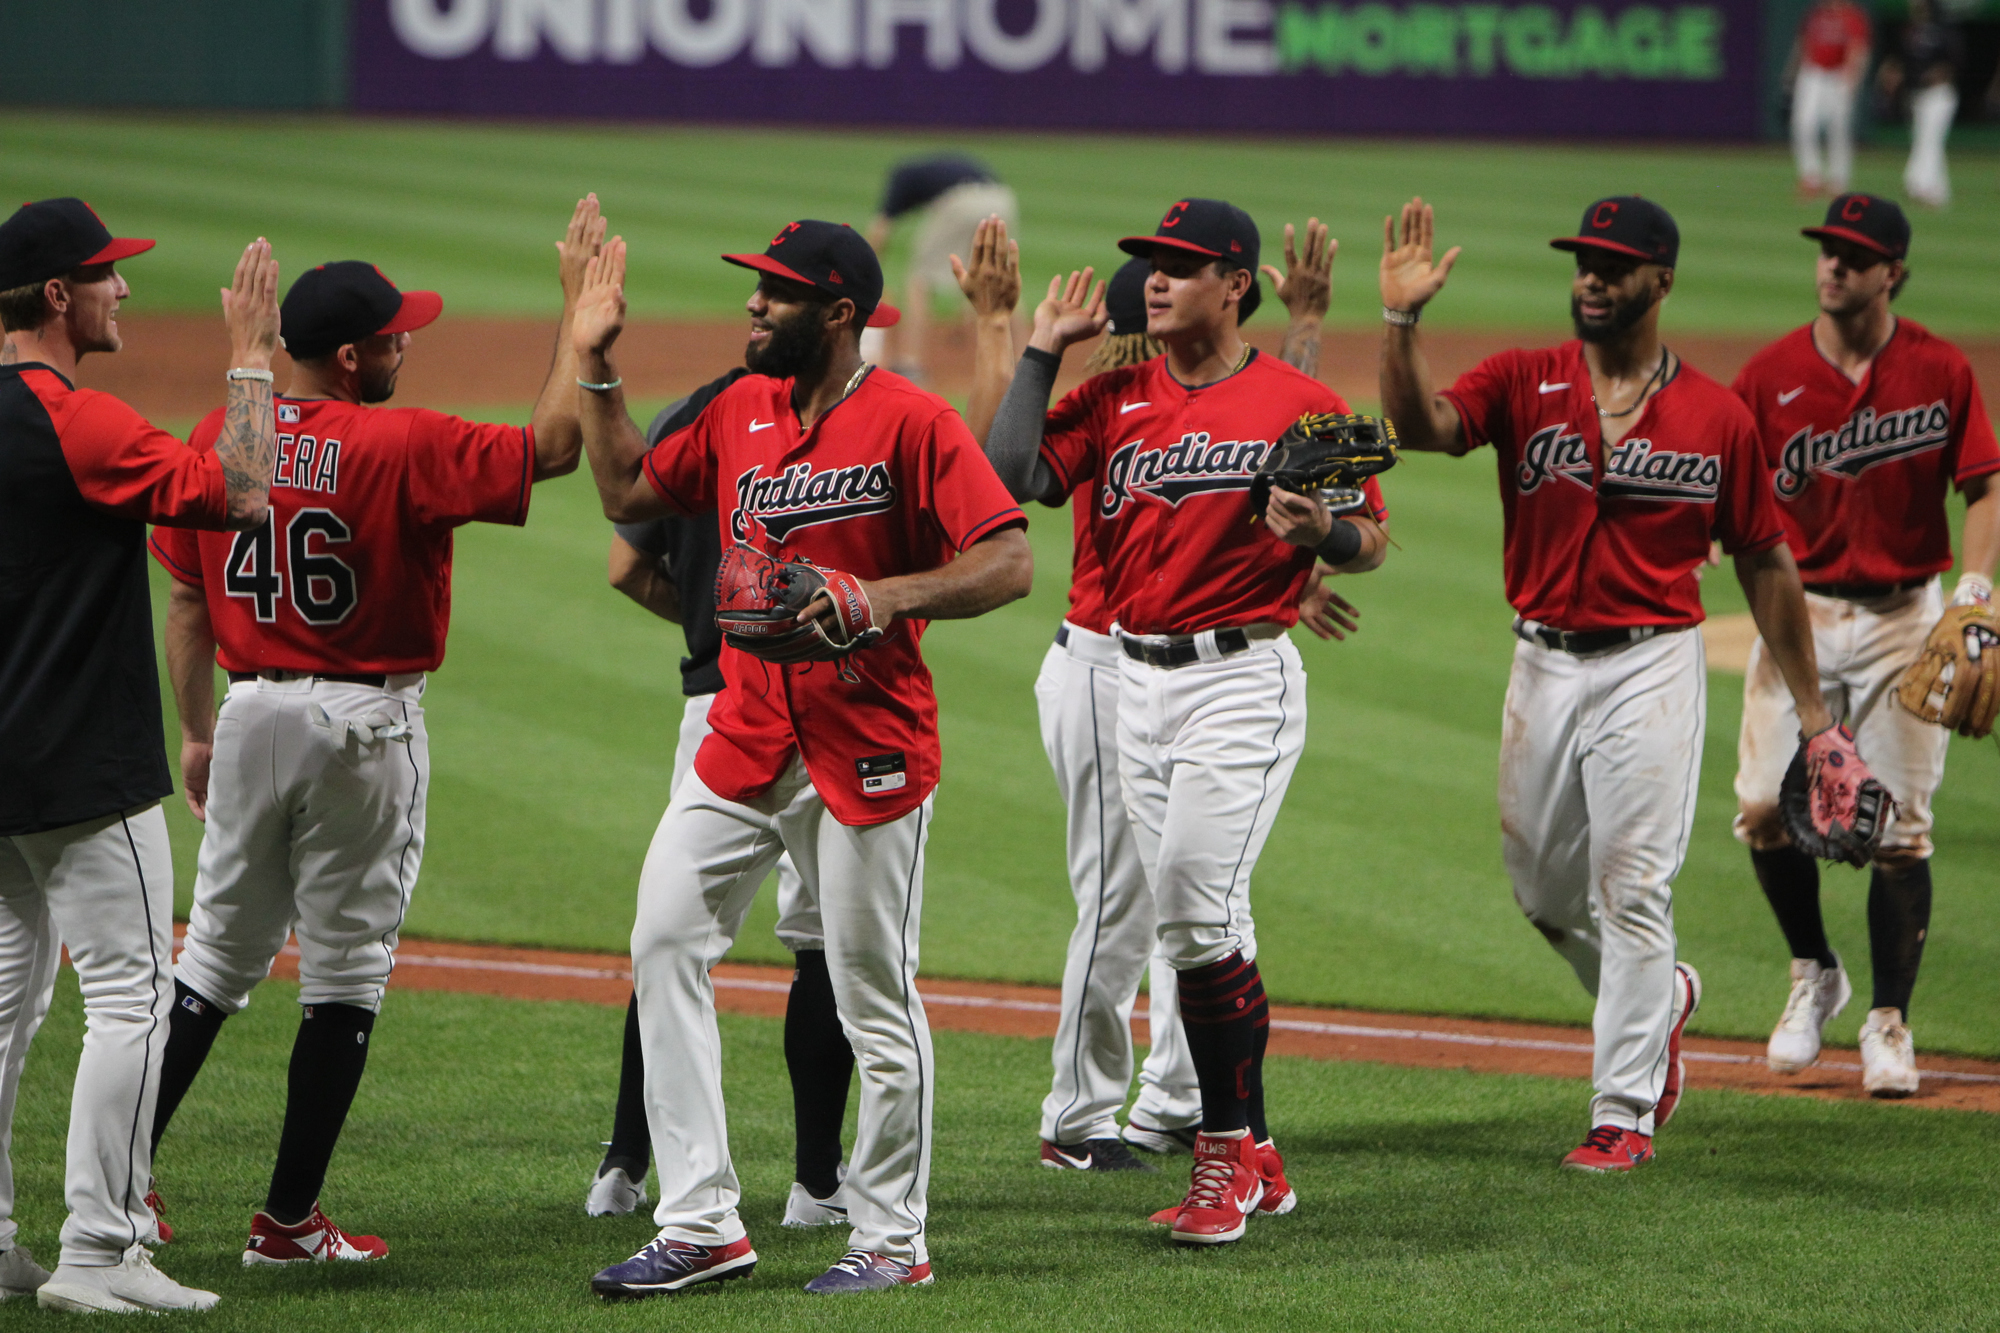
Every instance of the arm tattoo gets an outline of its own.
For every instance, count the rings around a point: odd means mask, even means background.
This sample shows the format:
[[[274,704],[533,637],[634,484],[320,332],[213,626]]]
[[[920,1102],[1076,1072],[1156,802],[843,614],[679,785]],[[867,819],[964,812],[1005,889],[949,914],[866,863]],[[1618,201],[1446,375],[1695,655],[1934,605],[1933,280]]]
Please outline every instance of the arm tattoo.
[[[1321,330],[1316,323],[1309,330],[1303,331],[1298,330],[1288,331],[1280,358],[1294,368],[1310,376],[1318,377]]]
[[[216,452],[224,473],[229,517],[242,519],[267,502],[275,461],[275,428],[272,385],[256,380],[233,380],[229,382],[223,427],[216,440]]]

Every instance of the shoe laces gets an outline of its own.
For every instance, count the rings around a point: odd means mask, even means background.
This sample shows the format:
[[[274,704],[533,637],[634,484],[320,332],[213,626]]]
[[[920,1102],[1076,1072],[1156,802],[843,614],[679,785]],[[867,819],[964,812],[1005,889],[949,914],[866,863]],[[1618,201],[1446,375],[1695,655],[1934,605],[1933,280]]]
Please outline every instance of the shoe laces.
[[[1801,978],[1793,983],[1792,990],[1778,1025],[1781,1029],[1792,1032],[1803,1032],[1814,1022],[1814,1011],[1817,1007],[1819,982],[1812,978]]]
[[[851,1249],[839,1260],[834,1263],[831,1268],[845,1271],[855,1276],[860,1276],[872,1267],[875,1257],[871,1252],[860,1249]]]
[[[1583,1147],[1602,1152],[1609,1152],[1621,1141],[1624,1132],[1621,1128],[1611,1125],[1601,1125],[1593,1128],[1586,1137]]]
[[[1235,1163],[1229,1158],[1198,1158],[1194,1165],[1189,1191],[1181,1207],[1215,1209],[1220,1208],[1233,1180]]]

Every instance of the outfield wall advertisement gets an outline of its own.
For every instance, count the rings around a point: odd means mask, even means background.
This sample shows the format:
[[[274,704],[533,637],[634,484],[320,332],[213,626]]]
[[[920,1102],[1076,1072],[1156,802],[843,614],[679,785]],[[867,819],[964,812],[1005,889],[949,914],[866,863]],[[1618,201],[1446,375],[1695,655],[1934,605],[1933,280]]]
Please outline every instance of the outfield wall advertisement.
[[[1322,0],[360,0],[353,6],[352,105],[358,109],[462,114],[950,126],[1708,139],[1757,136],[1761,9],[1755,0],[1450,3]]]

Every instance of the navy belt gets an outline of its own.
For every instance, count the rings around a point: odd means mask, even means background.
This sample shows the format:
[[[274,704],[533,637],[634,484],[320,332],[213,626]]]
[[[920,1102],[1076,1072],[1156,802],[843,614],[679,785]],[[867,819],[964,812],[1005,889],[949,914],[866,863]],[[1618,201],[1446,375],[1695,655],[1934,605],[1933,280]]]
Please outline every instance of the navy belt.
[[[232,684],[264,679],[275,681],[295,680],[308,678],[337,683],[347,683],[386,689],[388,677],[384,674],[355,674],[323,673],[272,669],[260,672],[246,672],[230,671],[227,676]]]
[[[1581,632],[1567,631],[1517,618],[1513,626],[1514,632],[1522,639],[1555,650],[1581,656],[1601,653],[1688,628],[1684,625],[1647,625]]]
[[[1119,643],[1127,656],[1157,668],[1173,669],[1200,661],[1199,648],[1192,638],[1164,644],[1150,643],[1128,635],[1119,635]],[[1228,628],[1215,631],[1216,648],[1223,657],[1245,651],[1251,646],[1251,640],[1242,628]]]
[[[1878,599],[1922,587],[1930,581],[1930,575],[1893,584],[1841,584],[1837,583],[1805,584],[1805,590],[1816,595],[1844,600],[1861,601]]]
[[[1069,626],[1065,623],[1059,623],[1055,636],[1056,645],[1067,648],[1069,640]]]

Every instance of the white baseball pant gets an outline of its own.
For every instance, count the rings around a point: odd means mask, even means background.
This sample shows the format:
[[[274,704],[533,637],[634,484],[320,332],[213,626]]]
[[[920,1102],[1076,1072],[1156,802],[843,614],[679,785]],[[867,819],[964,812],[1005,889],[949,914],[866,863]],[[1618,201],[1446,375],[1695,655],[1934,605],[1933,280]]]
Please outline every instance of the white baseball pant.
[[[1942,781],[1950,732],[1921,720],[1895,703],[1894,690],[1904,669],[1920,655],[1929,632],[1945,609],[1940,582],[1934,578],[1922,587],[1863,602],[1806,594],[1823,698],[1833,716],[1853,729],[1860,754],[1898,803],[1885,826],[1878,857],[1923,859],[1931,856],[1932,796]],[[1753,643],[1746,671],[1736,790],[1741,809],[1775,809],[1781,784],[1800,740],[1796,703],[1761,638]],[[1741,812],[1734,821],[1737,838],[1749,842],[1747,820]]]
[[[391,675],[385,687],[310,678],[281,681],[257,679],[232,684],[217,717],[206,820],[190,919],[175,975],[183,984],[231,1014],[241,1011],[294,929],[299,947],[300,1004],[342,1003],[377,1011],[394,965],[394,950],[423,856],[430,759],[420,700],[424,676]]]
[[[1855,90],[1841,70],[1828,70],[1805,62],[1794,79],[1791,121],[1791,134],[1797,174],[1801,184],[1838,193],[1846,190],[1853,170],[1853,113]]]
[[[844,1031],[855,1050],[861,1085],[858,1125],[846,1179],[852,1245],[913,1265],[928,1262],[925,1229],[935,1075],[929,1028],[916,987],[924,857],[932,800],[894,821],[867,827],[844,826],[829,815],[796,756],[785,776],[752,805],[713,794],[696,772],[686,777],[660,823],[641,872],[632,953],[659,1200],[653,1219],[664,1237],[705,1245],[724,1245],[746,1234],[736,1211],[741,1189],[729,1153],[711,970],[732,944],[758,888],[783,853],[789,853],[807,890],[821,906],[828,967]]]
[[[1130,826],[1118,774],[1117,713],[1120,686],[1119,649],[1113,638],[1064,622],[1061,636],[1046,655],[1035,686],[1043,743],[1067,812],[1067,866],[1078,915],[1066,956],[1051,1090],[1042,1104],[1041,1138],[1068,1145],[1119,1135],[1117,1118],[1130,1090],[1134,1057],[1130,1021],[1140,977],[1154,959],[1148,1016],[1151,1042],[1132,1116],[1151,1128],[1180,1129],[1200,1123],[1200,1095],[1179,1016],[1177,981],[1158,955],[1153,898]]]
[[[1949,204],[1951,191],[1946,155],[1946,143],[1958,106],[1958,94],[1953,83],[1946,82],[1918,89],[1910,97],[1911,149],[1903,177],[1906,193],[1920,202],[1939,207]]]
[[[1250,878],[1281,805],[1304,744],[1306,720],[1305,672],[1297,648],[1283,636],[1253,641],[1248,650],[1170,669],[1155,667],[1122,655],[1118,717],[1119,772],[1135,839],[1154,894],[1157,930],[1163,953],[1176,971],[1202,966],[1236,953],[1254,961],[1256,942],[1250,907]],[[1216,652],[1212,635],[1205,635],[1208,653]]]
[[[1505,861],[1519,906],[1595,997],[1592,1126],[1612,1125],[1649,1135],[1666,1076],[1675,966],[1671,884],[1683,864],[1696,802],[1705,719],[1706,671],[1701,635],[1690,628],[1606,652],[1582,657],[1525,641],[1517,644],[1506,700],[1500,756],[1499,799]]]
[[[30,1045],[50,1006],[61,947],[66,944],[83,993],[86,1025],[72,1096],[67,1140],[65,1197],[69,1213],[61,1229],[61,1263],[86,1267],[112,1267],[134,1243],[156,1239],[155,1218],[145,1202],[151,1171],[150,1136],[171,1004],[172,864],[164,812],[155,804],[46,832],[0,838],[0,1246],[12,1246],[17,1231],[10,1136],[20,1075]]]

